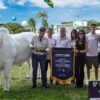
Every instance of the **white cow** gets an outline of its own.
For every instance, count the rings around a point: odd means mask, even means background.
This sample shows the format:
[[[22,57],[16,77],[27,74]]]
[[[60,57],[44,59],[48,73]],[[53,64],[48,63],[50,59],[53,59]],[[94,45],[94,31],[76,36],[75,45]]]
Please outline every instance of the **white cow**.
[[[0,28],[0,86],[1,84],[1,72],[3,68],[5,73],[5,78],[6,84],[5,82],[5,87],[4,91],[7,92],[9,91],[9,78],[10,70],[12,65],[20,65],[25,61],[26,61],[30,58],[31,54],[31,49],[29,45],[33,36],[34,36],[34,33],[30,32],[24,32],[20,34],[14,35],[10,35],[8,30],[5,28]],[[26,76],[30,77],[30,67],[28,73],[28,75]]]

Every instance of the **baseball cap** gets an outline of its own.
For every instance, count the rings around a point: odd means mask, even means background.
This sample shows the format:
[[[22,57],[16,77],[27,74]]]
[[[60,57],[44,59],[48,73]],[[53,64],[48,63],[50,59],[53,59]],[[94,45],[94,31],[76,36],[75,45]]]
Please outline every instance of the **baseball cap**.
[[[45,33],[46,29],[44,27],[40,27],[39,31],[44,31]]]

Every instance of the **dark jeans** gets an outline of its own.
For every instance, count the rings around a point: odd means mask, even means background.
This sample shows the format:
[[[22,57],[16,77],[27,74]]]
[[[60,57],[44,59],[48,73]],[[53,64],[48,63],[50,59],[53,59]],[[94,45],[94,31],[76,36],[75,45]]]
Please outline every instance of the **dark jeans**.
[[[42,81],[42,85],[46,85],[46,74],[45,65],[46,59],[46,55],[37,55],[32,53],[32,62],[33,72],[33,76],[32,81],[33,85],[36,85],[37,77],[38,61],[40,64],[41,71]]]
[[[47,74],[48,66],[50,62],[50,60],[46,60],[45,69],[46,67],[46,83],[47,81]],[[50,78],[50,83],[53,83],[52,79],[51,81],[51,76]]]
[[[76,64],[75,68],[76,82],[76,86],[79,86],[77,87],[81,86],[82,87],[83,86],[84,78],[84,70],[85,60],[83,56],[83,58],[81,57],[76,57]]]

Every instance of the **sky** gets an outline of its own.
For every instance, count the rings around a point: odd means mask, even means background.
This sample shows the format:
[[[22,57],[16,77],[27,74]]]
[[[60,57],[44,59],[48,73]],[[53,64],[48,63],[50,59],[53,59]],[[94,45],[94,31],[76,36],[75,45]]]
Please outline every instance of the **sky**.
[[[17,22],[21,23],[23,22],[27,22],[30,17],[34,17],[36,20],[38,26],[41,26],[41,20],[37,18],[37,15],[39,11],[45,11],[47,12],[49,17],[48,16],[48,21],[49,25],[54,24],[60,24],[62,22],[67,21],[84,20],[93,20],[100,21],[100,0],[52,0],[54,4],[54,8],[49,7],[44,1],[45,0],[0,0],[0,23],[3,23],[12,22],[12,18],[13,16],[17,17],[16,23]]]

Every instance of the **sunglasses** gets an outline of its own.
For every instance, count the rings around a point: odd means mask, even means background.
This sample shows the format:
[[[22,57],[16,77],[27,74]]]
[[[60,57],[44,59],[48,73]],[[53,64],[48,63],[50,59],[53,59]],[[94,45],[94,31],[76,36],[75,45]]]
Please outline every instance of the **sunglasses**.
[[[79,32],[79,34],[85,34],[83,32]]]

